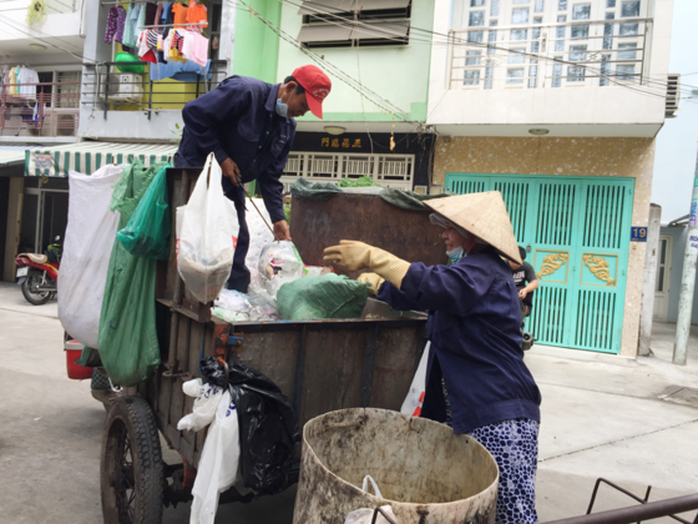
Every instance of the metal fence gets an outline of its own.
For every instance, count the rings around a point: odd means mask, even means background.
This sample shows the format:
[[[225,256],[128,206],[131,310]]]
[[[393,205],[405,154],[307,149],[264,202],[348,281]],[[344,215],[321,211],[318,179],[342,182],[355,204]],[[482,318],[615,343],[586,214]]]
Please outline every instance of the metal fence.
[[[156,80],[151,79],[150,68],[154,65],[144,61],[127,63],[119,62],[108,62],[96,65],[86,65],[86,71],[83,77],[83,95],[82,105],[88,105],[102,111],[106,120],[110,111],[145,111],[149,120],[153,112],[164,110],[181,110],[186,103],[214,89],[222,80],[228,76],[226,60],[211,60],[204,74],[193,72],[183,72],[173,79],[167,78]]]
[[[80,101],[80,81],[73,82],[51,82],[24,84],[0,84],[0,136],[55,137],[64,137],[76,136],[77,132]]]

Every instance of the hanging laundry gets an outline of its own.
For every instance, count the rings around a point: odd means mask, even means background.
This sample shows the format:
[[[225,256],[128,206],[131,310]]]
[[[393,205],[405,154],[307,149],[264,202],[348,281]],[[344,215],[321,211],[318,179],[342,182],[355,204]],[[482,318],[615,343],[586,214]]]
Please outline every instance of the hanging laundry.
[[[186,18],[186,22],[193,25],[186,27],[191,31],[201,33],[208,25],[207,21],[208,17],[207,12],[207,7],[192,0],[189,6]]]
[[[17,75],[21,68],[17,67],[10,69],[9,76],[9,83],[10,85],[9,90],[9,94],[15,96],[18,94],[19,90]]]
[[[184,37],[181,52],[184,58],[202,66],[206,65],[208,58],[208,51],[209,41],[207,38],[196,32],[190,31],[186,31]]]
[[[137,23],[141,7],[138,3],[134,6],[128,6],[127,12],[125,20],[123,36],[121,41],[123,45],[130,47],[136,47],[138,38],[138,34]]]
[[[174,61],[164,63],[160,63],[150,66],[149,71],[151,81],[156,81],[168,78],[184,82],[196,82],[205,78],[210,79],[212,75],[210,65],[210,60],[208,60],[206,66],[203,67],[191,61],[182,62]]]
[[[162,13],[164,8],[164,4],[162,3],[158,3],[157,6],[153,23],[155,25],[160,25],[162,16]]]
[[[18,83],[21,84],[17,94],[22,98],[30,100],[36,100],[37,86],[39,79],[37,72],[35,70],[27,68],[21,68],[17,78]]]
[[[121,5],[110,8],[108,12],[105,36],[105,43],[111,44],[114,39],[120,42],[123,36],[126,16],[126,10]]]
[[[136,25],[136,30],[141,32],[146,24],[146,7],[141,5],[141,9],[139,11],[138,17]]]
[[[174,14],[174,22],[175,26],[184,26],[187,22],[188,7],[182,4],[177,2],[172,5],[172,10]]]
[[[164,26],[163,33],[163,38],[167,37],[170,31],[170,27],[174,20],[174,13],[172,10],[172,3],[167,1],[164,5],[161,21]]]
[[[155,17],[157,9],[157,4],[149,2],[145,4],[145,25],[147,26],[156,25]]]

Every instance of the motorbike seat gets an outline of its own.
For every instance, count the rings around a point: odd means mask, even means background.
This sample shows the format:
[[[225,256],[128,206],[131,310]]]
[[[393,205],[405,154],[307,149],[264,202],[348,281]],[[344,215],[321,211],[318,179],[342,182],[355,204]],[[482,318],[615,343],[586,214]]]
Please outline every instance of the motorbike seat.
[[[32,262],[39,264],[44,264],[48,262],[48,257],[43,254],[23,253],[17,256],[25,256],[29,258]]]

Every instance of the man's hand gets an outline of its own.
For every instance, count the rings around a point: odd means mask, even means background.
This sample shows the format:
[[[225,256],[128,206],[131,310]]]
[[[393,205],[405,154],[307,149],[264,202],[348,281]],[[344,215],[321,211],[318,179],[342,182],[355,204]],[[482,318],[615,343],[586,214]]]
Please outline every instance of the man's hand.
[[[273,223],[273,230],[278,240],[286,240],[291,241],[291,238],[289,226],[286,220],[281,220]]]
[[[527,295],[528,294],[525,288],[519,291],[519,295],[520,299],[524,299]]]
[[[239,169],[237,165],[231,158],[227,158],[221,165],[222,171],[223,176],[228,177],[236,187],[240,187],[242,183],[241,178],[241,174]]]

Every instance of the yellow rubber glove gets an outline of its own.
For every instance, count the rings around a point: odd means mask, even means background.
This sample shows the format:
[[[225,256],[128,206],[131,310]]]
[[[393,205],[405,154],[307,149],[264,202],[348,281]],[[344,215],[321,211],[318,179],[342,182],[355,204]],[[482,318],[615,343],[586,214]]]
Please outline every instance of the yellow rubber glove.
[[[376,296],[385,280],[384,278],[375,273],[368,272],[366,273],[361,273],[356,280],[363,283],[368,284],[368,288],[370,293]]]
[[[357,241],[341,240],[339,245],[331,246],[324,250],[324,260],[341,265],[350,271],[368,268],[399,288],[410,266],[409,262],[403,260],[382,249]]]

